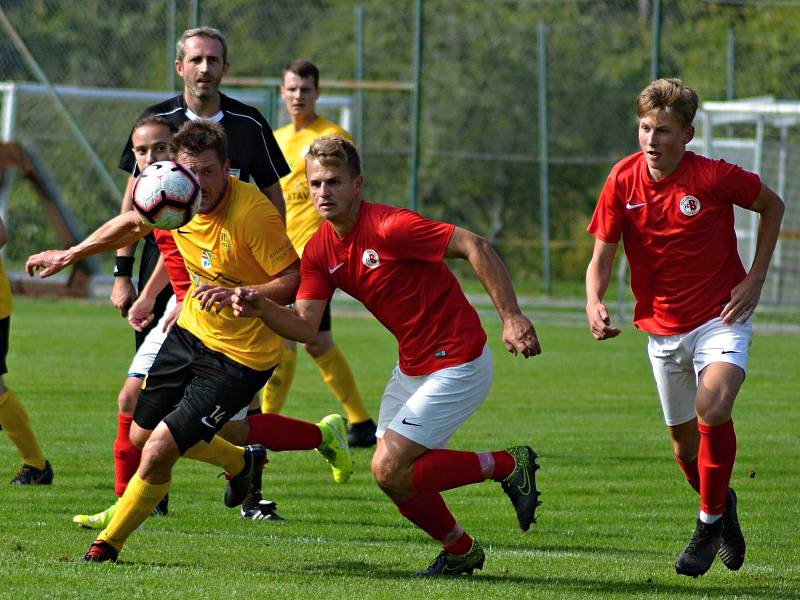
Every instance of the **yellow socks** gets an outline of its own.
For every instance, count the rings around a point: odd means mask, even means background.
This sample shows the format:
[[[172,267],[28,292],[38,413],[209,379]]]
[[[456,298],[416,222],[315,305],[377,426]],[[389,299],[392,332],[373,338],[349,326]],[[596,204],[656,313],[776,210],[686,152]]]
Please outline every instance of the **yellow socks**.
[[[352,424],[367,421],[370,417],[359,394],[352,372],[346,358],[335,344],[332,348],[319,357],[314,359],[327,385],[346,412],[348,422]]]
[[[131,479],[124,494],[120,499],[115,513],[110,523],[99,535],[98,539],[105,541],[119,552],[131,533],[146,520],[156,506],[169,490],[170,482],[156,485],[150,484],[141,479],[137,473]]]
[[[26,411],[15,395],[9,388],[4,393],[0,394],[0,425],[17,448],[22,456],[23,464],[29,465],[37,469],[43,469],[46,462],[32,428]]]
[[[280,362],[274,371],[261,393],[261,407],[262,413],[272,413],[276,414],[280,412],[287,399],[289,390],[293,380],[296,368],[297,354],[296,350],[284,346],[282,356]]]
[[[190,459],[202,461],[222,468],[229,473],[234,474],[240,473],[244,467],[244,448],[232,444],[215,434],[210,443],[201,441],[186,451],[183,456]]]

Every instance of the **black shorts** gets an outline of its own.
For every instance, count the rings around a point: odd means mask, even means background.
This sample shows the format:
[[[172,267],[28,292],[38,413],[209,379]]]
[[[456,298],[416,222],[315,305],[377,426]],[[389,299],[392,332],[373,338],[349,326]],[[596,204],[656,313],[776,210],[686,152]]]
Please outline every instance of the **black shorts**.
[[[209,349],[196,337],[176,324],[168,334],[144,382],[134,413],[134,421],[142,428],[152,430],[163,420],[174,437],[181,454],[202,440],[209,442],[221,427],[234,415],[249,404],[256,392],[265,385],[273,370],[258,371],[241,364],[220,353]]]
[[[160,256],[160,252],[151,233],[144,238],[144,243],[142,249],[137,287],[140,294],[148,280],[150,279]],[[149,326],[140,332],[135,330],[135,347],[137,351],[150,331],[150,330],[157,325],[173,292],[172,286],[168,283],[159,293],[155,301],[153,309],[154,317]]]
[[[6,359],[9,348],[10,315],[0,320],[0,376],[8,373],[7,368]]]
[[[326,305],[320,324],[319,329],[320,332],[324,332],[331,331],[331,303],[330,299]]]

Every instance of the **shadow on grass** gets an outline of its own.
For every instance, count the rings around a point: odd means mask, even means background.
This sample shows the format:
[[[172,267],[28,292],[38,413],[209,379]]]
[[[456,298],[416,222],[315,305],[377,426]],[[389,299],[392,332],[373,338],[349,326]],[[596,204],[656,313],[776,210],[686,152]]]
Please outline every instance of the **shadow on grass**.
[[[471,585],[488,585],[495,586],[504,584],[536,586],[537,595],[546,595],[548,591],[554,593],[572,592],[578,594],[661,594],[667,597],[672,597],[692,595],[728,597],[743,596],[757,598],[794,600],[798,596],[793,592],[783,592],[773,589],[755,589],[755,582],[752,587],[739,585],[737,581],[729,585],[703,585],[703,579],[685,579],[674,576],[679,583],[666,583],[649,580],[640,582],[619,582],[577,577],[571,575],[543,577],[539,576],[497,575],[481,573],[477,570],[470,580]],[[392,569],[382,568],[356,561],[333,561],[315,562],[311,561],[299,566],[297,572],[307,574],[311,572],[336,577],[356,577],[387,581],[405,582],[414,581],[441,581],[449,578],[438,578],[420,579],[412,577],[412,572],[400,569]],[[427,565],[420,564],[420,569]]]

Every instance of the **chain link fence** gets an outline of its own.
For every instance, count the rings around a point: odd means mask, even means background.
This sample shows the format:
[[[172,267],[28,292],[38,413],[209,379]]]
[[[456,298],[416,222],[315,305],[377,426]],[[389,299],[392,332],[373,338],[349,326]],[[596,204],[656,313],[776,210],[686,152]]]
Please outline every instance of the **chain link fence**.
[[[518,280],[541,292],[546,269],[552,276],[552,295],[578,297],[593,241],[584,231],[602,183],[613,162],[636,150],[635,97],[653,76],[654,23],[659,25],[658,76],[679,76],[696,89],[703,100],[757,97],[796,98],[800,95],[800,55],[786,50],[800,47],[800,1],[700,0],[498,0],[352,1],[298,0],[291,2],[256,3],[239,0],[88,1],[77,4],[63,0],[0,0],[0,6],[52,85],[130,90],[118,96],[62,95],[63,102],[120,189],[126,176],[114,168],[134,117],[156,97],[167,97],[181,83],[172,72],[174,38],[195,22],[220,27],[229,41],[230,82],[252,77],[263,81],[258,87],[225,88],[259,106],[275,126],[285,120],[274,83],[288,59],[304,56],[319,64],[324,94],[350,96],[356,109],[352,125],[364,159],[368,199],[404,206],[409,203],[414,122],[410,84],[419,75],[421,96],[417,209],[430,217],[456,222],[491,238]],[[119,202],[100,181],[92,163],[47,94],[18,95],[12,138],[34,149],[54,175],[64,199],[88,231],[112,215]],[[11,185],[7,260],[16,265],[30,252],[57,243],[25,182],[17,178]],[[7,35],[0,37],[0,81],[33,82],[36,78],[27,60]],[[416,8],[421,7],[422,56],[420,73],[413,72]],[[798,190],[787,185],[788,220],[798,211]],[[392,82],[389,89],[363,89],[354,80]],[[549,223],[543,232],[543,199],[549,208]],[[799,276],[788,276],[787,289],[800,287]],[[800,143],[798,130],[790,130],[788,143]],[[546,121],[539,100],[546,97]],[[660,6],[660,21],[652,12]],[[788,320],[800,320],[797,310]]]

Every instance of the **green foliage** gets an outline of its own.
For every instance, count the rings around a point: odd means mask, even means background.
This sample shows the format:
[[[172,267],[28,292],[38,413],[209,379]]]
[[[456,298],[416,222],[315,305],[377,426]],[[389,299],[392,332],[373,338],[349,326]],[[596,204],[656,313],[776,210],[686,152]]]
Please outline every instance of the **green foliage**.
[[[540,454],[539,486],[543,493],[538,523],[526,535],[519,532],[511,506],[497,484],[488,482],[443,493],[459,522],[487,549],[486,567],[471,578],[419,581],[408,574],[432,562],[438,546],[405,520],[377,488],[369,471],[371,451],[356,450],[356,470],[348,485],[335,486],[326,463],[314,452],[271,453],[264,479],[265,495],[277,501],[286,523],[244,522],[222,504],[222,482],[210,466],[181,459],[174,472],[169,517],[150,520],[130,537],[117,565],[87,565],[76,562],[96,534],[71,524],[72,514],[102,509],[113,500],[112,443],[116,428],[116,395],[128,366],[133,346],[129,328],[109,305],[18,299],[12,321],[9,373],[5,379],[27,408],[42,445],[56,472],[52,487],[22,488],[0,485],[0,596],[18,598],[201,598],[262,597],[291,598],[495,598],[751,598],[789,600],[800,587],[800,546],[790,527],[800,519],[797,502],[800,418],[796,409],[798,338],[756,334],[748,375],[734,411],[740,446],[732,481],[739,495],[739,514],[748,543],[748,558],[740,573],[730,573],[718,562],[699,580],[676,576],[672,564],[691,534],[697,501],[672,458],[645,353],[646,337],[627,326],[619,338],[599,345],[590,338],[579,310],[571,316],[572,325],[555,325],[571,318],[546,305],[533,312],[545,354],[526,361],[503,352],[496,317],[487,312],[485,318],[497,374],[486,404],[452,438],[450,448],[485,451],[522,443],[531,444]],[[396,343],[374,320],[341,313],[351,305],[334,305],[336,338],[349,360],[366,403],[373,415],[396,358]],[[284,414],[314,420],[338,409],[311,360],[301,352],[296,379]],[[0,433],[0,463],[8,480],[19,455]]]
[[[635,0],[567,1],[492,0],[428,0],[423,3],[422,97],[418,208],[427,215],[471,228],[505,249],[515,271],[535,280],[541,277],[542,264],[536,246],[541,243],[539,173],[538,26],[546,24],[547,131],[554,277],[570,280],[579,270],[584,241],[579,223],[587,223],[607,171],[615,161],[636,150],[634,98],[650,79],[652,50],[651,3]],[[240,0],[205,0],[198,2],[200,22],[221,28],[229,41],[230,76],[277,77],[288,60],[302,55],[318,64],[324,80],[351,80],[355,72],[356,7],[364,8],[364,70],[367,80],[412,81],[414,2],[373,0],[301,0],[269,3]],[[54,83],[165,90],[173,45],[167,42],[169,1],[126,0],[75,2],[38,0],[3,2],[10,19]],[[736,98],[769,94],[785,98],[800,96],[800,54],[790,50],[800,45],[800,6],[792,2],[677,0],[663,3],[660,75],[681,77],[699,91],[702,100],[725,99],[727,92],[727,43],[729,29],[735,35],[734,88]],[[364,91],[363,144],[367,198],[403,206],[408,202],[411,131],[409,91]],[[20,103],[16,136],[36,148],[56,177],[71,207],[90,228],[111,214],[116,200],[107,196],[48,98]],[[120,151],[133,119],[148,102],[68,101],[68,106],[109,170],[115,173]],[[0,37],[0,79],[34,79],[8,38]],[[189,21],[190,1],[175,0],[177,35]],[[323,93],[352,94],[352,90],[323,89]],[[14,199],[10,217],[17,219]]]

